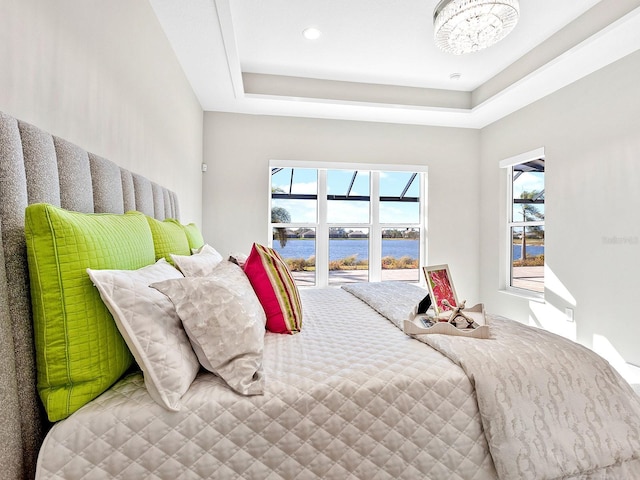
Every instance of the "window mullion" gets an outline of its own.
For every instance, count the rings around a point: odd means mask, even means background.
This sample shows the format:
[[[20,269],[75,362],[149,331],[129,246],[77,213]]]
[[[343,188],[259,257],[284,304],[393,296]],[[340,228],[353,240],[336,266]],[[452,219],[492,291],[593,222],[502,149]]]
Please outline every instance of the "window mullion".
[[[428,187],[427,174],[425,173],[419,175],[420,187],[420,196],[421,200],[419,209],[420,221],[420,261],[419,266],[423,266],[427,265],[428,255],[428,230],[427,226],[428,214],[428,193],[427,189]],[[419,281],[421,285],[426,285],[426,280],[423,275],[419,271]]]
[[[269,244],[280,251],[294,271],[294,277],[304,285],[310,284],[308,274],[301,273],[296,277],[299,268],[309,269],[295,262],[301,251],[305,257],[311,255],[310,242],[302,246],[297,238],[311,238],[302,230],[315,229],[315,286],[322,287],[343,282],[343,275],[329,271],[329,258],[334,246],[328,235],[334,226],[345,228],[350,238],[357,239],[361,237],[355,230],[368,228],[368,281],[378,281],[397,278],[396,272],[382,271],[383,230],[397,228],[419,230],[420,248],[411,256],[419,255],[422,265],[426,256],[426,191],[424,167],[386,166],[382,171],[380,166],[348,165],[349,169],[353,168],[351,184],[346,192],[328,192],[329,187],[333,188],[333,169],[344,170],[347,164],[329,163],[324,164],[299,162],[271,161],[269,215],[274,204],[288,211],[294,220],[289,223],[269,223]],[[394,200],[419,198],[419,219],[416,223],[394,222],[403,219],[404,215],[388,216],[392,223],[380,224],[387,207],[395,208]],[[406,183],[403,193],[398,197],[394,196],[394,191],[390,188],[388,196],[380,197],[382,191],[397,184],[397,178],[391,178],[388,187],[386,181],[386,170],[394,172],[417,171],[420,183],[419,194],[409,192],[410,183]],[[274,229],[300,230],[291,241],[293,247],[288,249],[280,245],[273,245]],[[316,192],[297,182],[303,182],[296,173],[296,178],[292,180],[294,168],[308,169],[308,172],[299,174],[310,178],[315,175]],[[348,258],[349,251],[361,252],[364,241],[350,245],[336,245],[335,252]],[[405,249],[389,243],[389,254],[399,258]],[[283,169],[282,164],[286,165],[285,178],[274,178],[274,164]],[[369,181],[369,192],[364,192],[365,184],[355,171],[368,175]],[[357,201],[369,202],[368,222],[363,218],[365,213]],[[417,207],[396,204],[403,213],[406,209],[415,216]],[[315,220],[304,221],[311,213],[308,208],[315,202]],[[401,270],[406,267],[404,259],[401,264],[390,263],[389,268]],[[346,220],[348,221],[328,224],[330,212],[333,220]],[[347,200],[354,200],[341,209],[340,203]],[[402,237],[413,238],[413,234],[403,232]],[[366,281],[365,272],[361,270],[362,281]],[[356,207],[353,215],[349,215],[352,206]],[[336,182],[342,182],[338,173]],[[416,248],[413,242],[409,249]],[[334,207],[338,208],[334,218]],[[383,248],[387,251],[386,240]],[[361,192],[356,188],[359,183]],[[401,235],[389,235],[395,238]],[[412,192],[417,189],[412,185]]]
[[[370,187],[371,191],[370,210],[370,216],[371,228],[369,238],[369,280],[375,282],[380,281],[382,276],[381,260],[382,252],[382,229],[379,220],[380,198],[379,192],[380,192],[380,171],[372,171],[370,175]]]
[[[510,228],[511,227],[529,227],[540,226],[544,226],[545,222],[543,221],[527,221],[525,222],[513,222],[509,223]]]
[[[544,291],[544,274],[542,269],[543,265],[533,257],[528,257],[528,251],[541,245],[544,249],[544,227],[545,223],[544,214],[539,215],[542,219],[537,218],[528,220],[524,210],[520,211],[519,206],[529,199],[521,194],[519,198],[514,198],[515,182],[519,182],[519,190],[532,192],[544,192],[544,155],[536,159],[532,159],[525,162],[515,162],[511,160],[501,162],[500,166],[506,168],[507,174],[507,188],[506,249],[506,263],[505,287],[507,291],[521,291],[531,295],[543,297]],[[544,202],[537,203],[531,202],[533,210],[538,211],[536,205],[541,205],[544,209]],[[514,254],[519,247],[519,258]],[[533,234],[536,231],[542,231],[540,235]],[[526,238],[531,233],[531,242]],[[531,178],[523,176],[531,174]],[[543,238],[541,243],[537,238]],[[543,196],[538,193],[537,197]],[[524,253],[523,248],[527,249]]]
[[[318,210],[317,214],[318,228],[316,236],[316,281],[318,286],[324,287],[328,285],[329,245],[329,229],[327,223],[327,169],[318,169]]]
[[[513,168],[509,167],[507,170],[507,219],[506,240],[507,249],[506,247],[507,258],[505,276],[505,287],[511,288],[512,280],[512,245],[513,239],[512,235],[513,221]]]

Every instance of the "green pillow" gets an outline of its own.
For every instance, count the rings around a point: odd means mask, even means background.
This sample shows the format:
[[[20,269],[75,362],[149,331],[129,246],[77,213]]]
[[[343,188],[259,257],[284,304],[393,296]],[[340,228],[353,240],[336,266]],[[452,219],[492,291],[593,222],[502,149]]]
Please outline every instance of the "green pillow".
[[[172,222],[176,224],[181,226],[188,240],[190,249],[194,250],[198,250],[205,244],[204,239],[199,229],[195,223],[190,223],[185,225],[180,223],[177,219],[167,219],[164,221]]]
[[[55,421],[63,419],[100,394],[116,381],[130,366],[133,359],[110,314],[85,269],[136,269],[154,263],[154,249],[152,237],[145,215],[137,212],[122,215],[108,214],[88,214],[67,211],[47,204],[33,204],[27,207],[25,214],[25,229],[31,290],[37,368],[38,390],[49,419]]]
[[[169,263],[173,265],[173,261],[169,254],[186,255],[190,255],[191,253],[188,239],[182,227],[173,221],[160,221],[148,216],[146,216],[152,234],[155,251],[155,259],[165,258]]]

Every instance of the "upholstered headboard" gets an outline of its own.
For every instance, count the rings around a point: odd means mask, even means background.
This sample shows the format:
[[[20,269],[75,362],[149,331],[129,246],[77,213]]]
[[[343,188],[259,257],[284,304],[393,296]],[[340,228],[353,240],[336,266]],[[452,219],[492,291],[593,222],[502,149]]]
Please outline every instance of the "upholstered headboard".
[[[31,478],[34,474],[38,450],[48,426],[36,389],[35,359],[24,229],[24,214],[26,206],[32,203],[45,202],[70,210],[89,213],[94,212],[122,213],[132,210],[137,210],[161,220],[169,217],[179,218],[178,200],[174,193],[141,176],[119,167],[110,161],[85,151],[77,146],[0,112],[0,271],[0,477],[5,478]]]

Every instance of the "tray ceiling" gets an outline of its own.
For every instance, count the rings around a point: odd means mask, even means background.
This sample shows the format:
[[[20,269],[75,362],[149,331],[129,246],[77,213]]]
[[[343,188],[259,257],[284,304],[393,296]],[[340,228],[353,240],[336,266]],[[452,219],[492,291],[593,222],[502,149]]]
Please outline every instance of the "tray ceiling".
[[[455,56],[442,52],[434,45],[432,15],[438,0],[322,0],[241,0],[192,0],[184,2],[149,0],[204,110],[242,113],[481,128],[639,49],[640,45],[640,0],[520,0],[521,18],[513,32],[493,47],[469,55]],[[322,31],[320,38],[312,41],[303,37],[302,31],[311,25]]]

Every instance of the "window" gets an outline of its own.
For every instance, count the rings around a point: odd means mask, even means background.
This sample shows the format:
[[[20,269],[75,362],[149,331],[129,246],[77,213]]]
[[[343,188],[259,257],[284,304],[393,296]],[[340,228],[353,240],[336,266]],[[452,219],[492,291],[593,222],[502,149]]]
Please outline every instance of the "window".
[[[507,166],[508,170],[508,189],[509,193],[507,227],[508,249],[508,288],[515,289],[538,295],[544,293],[544,252],[545,188],[544,184],[545,164],[544,155],[532,160],[511,163]]]
[[[272,162],[270,170],[271,202],[270,232],[273,246],[288,264],[298,285],[334,285],[357,281],[398,280],[416,282],[420,280],[420,266],[425,253],[425,208],[423,204],[426,176],[426,167],[411,167],[385,166],[383,170],[361,165],[323,164],[322,168],[309,168],[310,164],[297,162]]]

